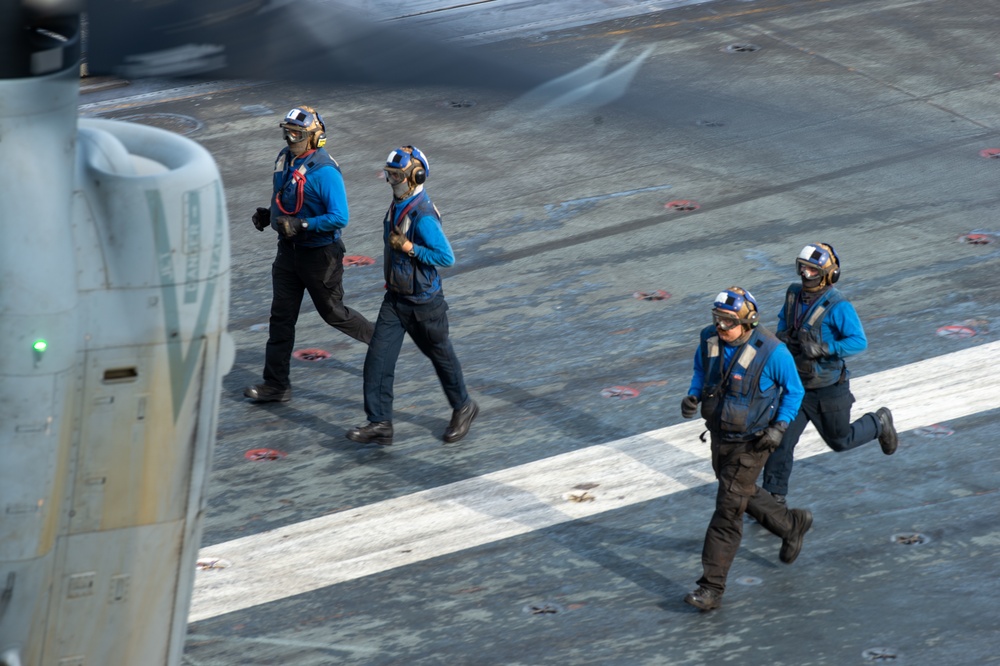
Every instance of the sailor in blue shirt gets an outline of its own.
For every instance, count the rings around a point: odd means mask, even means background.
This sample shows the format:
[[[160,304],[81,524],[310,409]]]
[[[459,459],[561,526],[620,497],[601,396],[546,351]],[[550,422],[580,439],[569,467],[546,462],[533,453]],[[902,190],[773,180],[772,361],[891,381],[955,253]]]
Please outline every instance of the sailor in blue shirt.
[[[465,437],[479,410],[478,405],[468,394],[460,364],[449,338],[448,305],[445,301],[438,267],[452,266],[455,261],[454,253],[443,231],[441,216],[423,188],[429,173],[429,164],[425,155],[414,146],[405,146],[391,151],[384,168],[386,178],[393,191],[393,201],[383,220],[385,294],[364,364],[364,408],[369,421],[348,431],[345,436],[353,441],[389,445],[393,442],[392,410],[394,372],[405,334],[409,334],[421,352],[430,359],[452,410],[451,420],[443,435],[444,442],[453,443]]]
[[[684,418],[692,418],[700,410],[711,438],[712,466],[719,483],[715,510],[706,532],[702,555],[703,575],[697,582],[698,588],[686,595],[683,601],[704,611],[719,607],[725,590],[727,577],[742,538],[743,514],[747,513],[783,541],[778,559],[789,564],[795,561],[801,550],[804,536],[812,524],[812,515],[808,510],[789,509],[755,484],[769,455],[780,442],[789,422],[795,418],[804,392],[793,359],[786,346],[760,326],[757,303],[749,292],[739,287],[731,287],[716,297],[713,307],[713,325],[701,330],[699,347],[694,357],[694,370],[687,396],[682,400],[681,413]]]
[[[260,207],[251,218],[259,232],[269,227],[278,233],[277,255],[272,265],[272,281],[273,293],[262,383],[246,387],[244,395],[256,402],[288,402],[291,398],[290,361],[295,339],[295,328],[304,294],[307,290],[317,310],[326,323],[360,342],[368,343],[374,327],[364,316],[344,305],[342,279],[345,248],[341,235],[349,220],[346,192],[339,166],[324,148],[326,141],[325,124],[319,113],[307,106],[291,109],[280,124],[286,144],[277,157],[272,178],[273,189],[269,208]]]
[[[779,313],[776,335],[787,343],[806,391],[798,416],[791,422],[780,444],[764,467],[763,488],[784,502],[792,469],[794,448],[808,423],[812,422],[825,443],[835,451],[842,452],[878,439],[883,453],[890,455],[897,449],[898,439],[890,410],[885,407],[863,415],[852,423],[850,419],[851,407],[855,400],[850,390],[849,375],[845,359],[867,349],[867,341],[862,324],[853,306],[834,285],[840,278],[840,261],[831,244],[813,243],[805,246],[796,259],[796,267],[802,282],[790,285],[786,293],[785,305]]]

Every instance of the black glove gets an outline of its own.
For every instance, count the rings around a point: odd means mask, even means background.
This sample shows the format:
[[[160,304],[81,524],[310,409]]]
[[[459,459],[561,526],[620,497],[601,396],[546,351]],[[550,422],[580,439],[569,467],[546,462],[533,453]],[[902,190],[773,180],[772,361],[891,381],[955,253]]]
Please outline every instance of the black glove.
[[[277,218],[276,222],[281,233],[286,238],[293,238],[298,232],[308,229],[308,223],[303,219],[284,215]]]
[[[403,251],[403,245],[407,242],[407,238],[404,234],[394,231],[389,234],[389,243],[392,248],[399,251]]]
[[[830,356],[830,351],[828,345],[824,343],[820,343],[810,338],[805,339],[800,341],[800,346],[802,354],[807,358],[813,359],[817,359]]]
[[[693,395],[687,395],[682,399],[681,406],[681,413],[683,418],[692,418],[697,413],[698,397]]]
[[[788,426],[788,422],[780,421],[770,425],[769,427],[765,429],[755,444],[755,450],[773,452],[780,444],[784,434]]]
[[[793,356],[797,358],[803,356],[801,345],[797,337],[792,335],[786,331],[785,334],[785,338],[780,338],[786,345]]]
[[[789,332],[786,328],[786,330],[777,331],[774,336],[784,343],[788,343],[790,336]]]
[[[252,216],[252,221],[255,227],[258,231],[262,231],[270,225],[270,210],[267,208],[257,207],[255,212]]]

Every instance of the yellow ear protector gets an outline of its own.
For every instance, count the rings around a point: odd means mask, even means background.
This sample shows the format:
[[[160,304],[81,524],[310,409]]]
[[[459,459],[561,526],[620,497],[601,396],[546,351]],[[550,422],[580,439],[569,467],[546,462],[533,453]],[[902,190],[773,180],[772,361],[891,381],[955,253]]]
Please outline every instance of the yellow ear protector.
[[[752,310],[748,313],[746,318],[751,328],[756,328],[759,324],[759,315],[757,303],[752,295],[748,292],[744,290],[744,296],[749,304],[752,305]]]
[[[320,148],[324,147],[327,141],[325,123],[323,120],[321,115],[317,112],[314,113],[321,129],[317,137],[316,144],[316,148]]]
[[[289,140],[288,132],[293,131],[308,134],[309,147],[315,149],[323,147],[326,142],[326,132],[325,123],[320,114],[308,106],[293,108],[279,125],[286,131],[286,141]]]

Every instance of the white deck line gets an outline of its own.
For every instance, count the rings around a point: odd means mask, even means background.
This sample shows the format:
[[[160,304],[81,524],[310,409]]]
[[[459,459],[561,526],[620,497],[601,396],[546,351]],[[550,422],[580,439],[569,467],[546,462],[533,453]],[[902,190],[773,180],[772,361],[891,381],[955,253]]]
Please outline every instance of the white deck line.
[[[321,517],[204,548],[199,556],[228,559],[232,567],[197,572],[189,621],[194,622],[325,587],[674,493],[714,480],[708,461],[709,446],[698,439],[704,423],[697,419],[600,445],[596,445],[402,497]],[[855,418],[882,405],[890,406],[899,432],[968,416],[1000,406],[1000,377],[990,361],[1000,350],[1000,342],[995,342],[852,380],[852,391],[858,399],[853,411]],[[810,426],[796,449],[797,460],[829,451]],[[594,500],[575,502],[565,497],[580,483],[600,484],[588,491]]]

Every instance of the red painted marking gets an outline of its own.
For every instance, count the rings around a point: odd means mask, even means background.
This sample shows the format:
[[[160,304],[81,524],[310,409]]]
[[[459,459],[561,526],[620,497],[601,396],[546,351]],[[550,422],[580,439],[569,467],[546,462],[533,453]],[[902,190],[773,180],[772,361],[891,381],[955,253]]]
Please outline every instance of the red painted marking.
[[[613,386],[602,390],[601,393],[602,397],[611,398],[616,398],[624,400],[635,398],[640,394],[639,390],[625,386]]]
[[[331,356],[329,352],[321,349],[304,349],[293,352],[292,356],[299,360],[315,362],[329,358]]]
[[[286,453],[273,449],[262,448],[249,450],[245,454],[245,459],[256,461],[267,460],[277,460],[286,457]]]
[[[967,326],[957,325],[950,325],[946,326],[943,326],[937,329],[937,335],[943,337],[949,337],[957,339],[966,339],[976,335],[976,330]]]
[[[971,233],[960,237],[960,240],[968,244],[981,245],[989,244],[993,242],[993,238],[986,234],[981,234]]]
[[[947,437],[954,434],[954,430],[938,424],[933,424],[928,426],[915,429],[914,433],[921,436],[939,438]]]
[[[665,209],[681,212],[688,212],[699,209],[700,205],[696,202],[692,200],[676,200],[665,203]]]
[[[201,570],[222,569],[231,566],[229,561],[219,558],[199,558],[196,563],[196,569]]]
[[[634,292],[633,297],[640,300],[653,301],[660,301],[670,299],[671,294],[662,290],[658,290],[654,292]]]
[[[370,257],[359,255],[352,255],[350,256],[345,256],[343,260],[343,265],[346,267],[374,265],[375,260]]]
[[[979,151],[979,155],[985,158],[996,159],[1000,158],[1000,148],[990,148]]]

